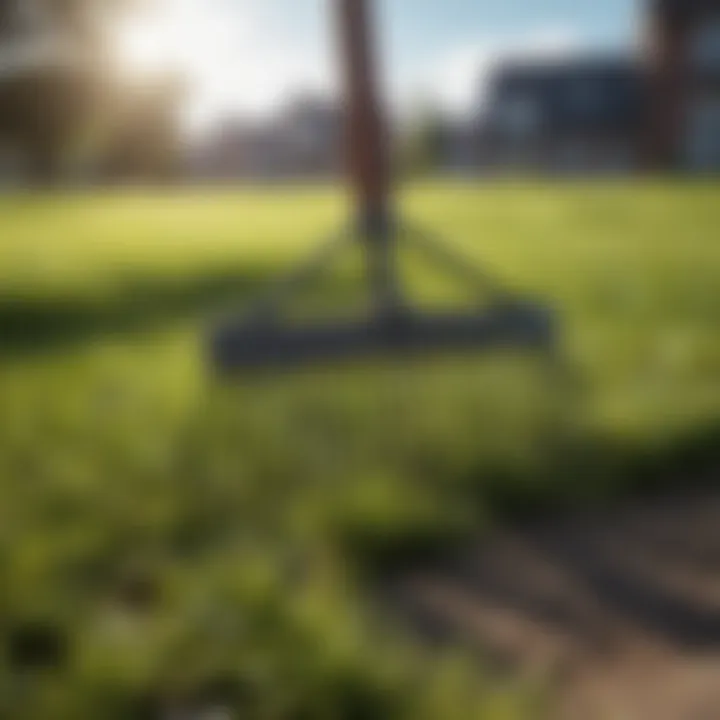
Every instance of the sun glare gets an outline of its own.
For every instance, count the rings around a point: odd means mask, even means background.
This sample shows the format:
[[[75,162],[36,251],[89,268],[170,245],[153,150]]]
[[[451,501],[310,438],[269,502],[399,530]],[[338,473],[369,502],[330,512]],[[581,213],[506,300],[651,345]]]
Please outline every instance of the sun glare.
[[[169,72],[180,72],[189,86],[188,113],[190,125],[212,114],[214,108],[236,105],[245,100],[251,104],[255,84],[243,77],[243,69],[252,66],[253,62],[246,62],[247,48],[247,23],[239,4],[234,4],[232,11],[222,2],[207,0],[156,0],[150,6],[134,15],[118,28],[115,38],[115,53],[118,70],[129,81],[142,81]]]
[[[125,73],[137,75],[150,74],[175,69],[186,71],[193,71],[196,63],[202,56],[205,49],[201,46],[208,41],[204,32],[208,18],[202,15],[201,5],[195,3],[164,0],[153,4],[151,8],[132,17],[120,27],[116,37],[116,49],[120,66]]]
[[[311,52],[275,35],[272,27],[264,25],[256,7],[241,0],[153,0],[145,9],[137,12],[116,30],[114,43],[117,71],[130,82],[141,82],[169,72],[180,72],[185,79],[188,92],[186,116],[189,131],[202,130],[221,118],[234,113],[267,114],[294,90],[327,86],[324,67],[314,47]]]

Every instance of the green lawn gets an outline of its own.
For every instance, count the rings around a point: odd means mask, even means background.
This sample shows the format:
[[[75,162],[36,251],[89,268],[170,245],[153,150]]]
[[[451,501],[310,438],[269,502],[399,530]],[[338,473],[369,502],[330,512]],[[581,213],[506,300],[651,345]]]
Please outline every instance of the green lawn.
[[[537,295],[555,308],[563,330],[562,355],[568,374],[558,378],[537,358],[492,357],[325,369],[299,376],[245,377],[230,385],[214,379],[203,361],[203,338],[216,314],[244,307],[257,289],[344,221],[343,197],[327,189],[155,192],[0,199],[0,631],[5,637],[0,663],[0,718],[158,718],[172,706],[230,706],[240,718],[503,718],[532,715],[537,702],[529,688],[482,687],[475,667],[456,659],[431,658],[392,628],[365,598],[369,586],[395,565],[482,530],[508,515],[612,499],[693,481],[720,453],[720,186],[713,182],[712,183],[432,184],[413,187],[402,196],[403,211],[523,294]],[[454,286],[435,281],[430,267],[410,261],[405,276],[421,302],[453,302],[461,297]],[[359,268],[350,260],[311,297],[313,308],[349,304]]]

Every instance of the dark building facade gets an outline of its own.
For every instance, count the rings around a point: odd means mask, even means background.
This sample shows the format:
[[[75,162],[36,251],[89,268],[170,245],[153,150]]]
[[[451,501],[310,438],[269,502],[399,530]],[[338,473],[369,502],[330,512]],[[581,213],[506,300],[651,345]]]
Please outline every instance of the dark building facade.
[[[491,167],[516,169],[533,168],[549,172],[559,172],[590,169],[613,171],[624,170],[638,161],[638,143],[641,135],[644,83],[633,62],[611,58],[586,57],[567,61],[508,64],[498,70],[491,85],[488,109],[482,120],[481,135],[481,163]]]
[[[628,57],[577,57],[558,61],[505,63],[496,69],[479,127],[478,160],[482,167],[500,169],[528,169],[552,172],[574,171],[615,172],[641,168],[680,169],[696,172],[720,172],[720,0],[649,0],[646,31],[640,51]]]

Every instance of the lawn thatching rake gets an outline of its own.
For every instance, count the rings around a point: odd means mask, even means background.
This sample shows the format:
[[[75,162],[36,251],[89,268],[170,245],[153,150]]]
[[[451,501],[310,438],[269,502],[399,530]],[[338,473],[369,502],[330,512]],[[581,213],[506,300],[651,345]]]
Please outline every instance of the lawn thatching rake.
[[[376,356],[405,356],[499,348],[551,350],[555,336],[551,313],[544,306],[523,300],[496,287],[492,280],[447,249],[431,235],[399,220],[393,210],[386,128],[377,89],[368,0],[335,0],[344,54],[346,89],[348,165],[357,203],[357,218],[352,227],[335,238],[275,289],[248,318],[223,324],[213,332],[211,353],[215,366],[222,373],[297,366]],[[350,322],[291,324],[280,319],[280,311],[298,290],[315,279],[328,266],[343,247],[360,240],[364,252],[372,308],[366,317]],[[413,245],[430,257],[436,267],[441,267],[483,289],[490,302],[461,313],[429,313],[410,308],[401,294],[396,260],[400,243]]]

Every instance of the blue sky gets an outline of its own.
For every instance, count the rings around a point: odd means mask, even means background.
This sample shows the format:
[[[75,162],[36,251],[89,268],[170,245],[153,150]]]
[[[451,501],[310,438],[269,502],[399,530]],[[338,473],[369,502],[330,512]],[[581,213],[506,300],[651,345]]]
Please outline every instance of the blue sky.
[[[426,53],[438,57],[458,46],[494,37],[528,36],[547,27],[563,28],[576,34],[586,43],[596,45],[611,45],[627,41],[635,29],[636,0],[380,0],[378,5],[389,27],[388,37],[401,61],[410,65],[417,64]]]
[[[632,32],[639,5],[645,0],[374,0],[376,14],[380,14],[385,22],[386,34],[394,43],[397,51],[410,62],[420,60],[423,54],[440,52],[459,42],[466,42],[478,36],[515,34],[543,25],[560,24],[572,26],[591,41],[603,44],[612,43],[627,37]],[[324,21],[323,16],[335,0],[264,0],[267,16],[280,24],[311,35],[317,32]]]
[[[593,46],[604,47],[632,42],[637,27],[637,19],[641,4],[646,0],[373,0],[382,23],[385,55],[392,59],[395,71],[410,75],[421,70],[432,59],[439,61],[459,47],[496,39],[530,36],[554,28],[574,33],[578,40]],[[327,15],[335,0],[264,0],[268,19],[297,36],[306,35],[309,42],[325,42],[321,35],[327,23]]]
[[[416,99],[434,99],[451,112],[465,112],[475,100],[483,73],[502,55],[536,55],[633,46],[638,30],[638,16],[645,0],[373,0],[382,30],[382,54],[387,93],[397,106],[409,105]],[[175,29],[165,40],[166,48],[182,49],[182,62],[192,70],[197,90],[191,112],[199,123],[207,123],[231,111],[268,111],[295,89],[330,91],[336,86],[335,56],[331,33],[333,0],[160,0],[166,9],[152,30],[136,28],[125,45],[141,66],[162,53],[163,44],[157,42],[158,28],[170,18]]]

